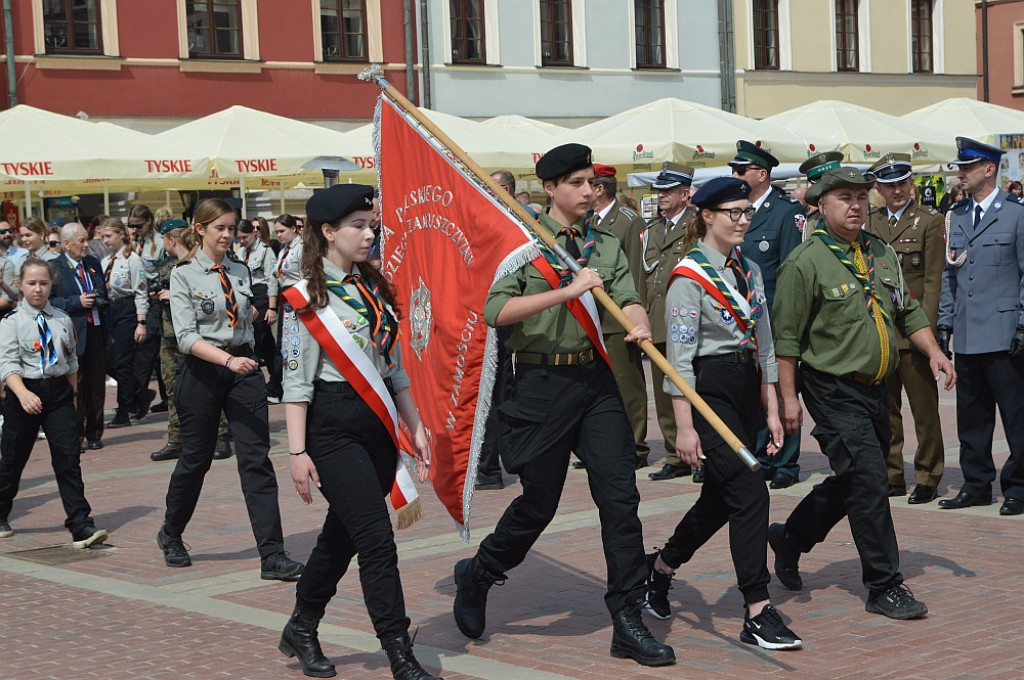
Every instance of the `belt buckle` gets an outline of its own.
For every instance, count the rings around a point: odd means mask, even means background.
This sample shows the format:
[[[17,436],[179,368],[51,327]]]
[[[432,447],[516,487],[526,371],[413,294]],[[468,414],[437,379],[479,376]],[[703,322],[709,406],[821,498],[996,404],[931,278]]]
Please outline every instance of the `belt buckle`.
[[[581,367],[589,363],[592,359],[593,355],[591,350],[581,351],[578,355],[578,362]]]

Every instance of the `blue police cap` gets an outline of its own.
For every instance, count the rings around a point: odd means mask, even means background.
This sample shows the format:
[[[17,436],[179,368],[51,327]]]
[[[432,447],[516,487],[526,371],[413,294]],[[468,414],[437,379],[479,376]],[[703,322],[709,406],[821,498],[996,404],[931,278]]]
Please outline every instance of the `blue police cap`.
[[[993,146],[985,144],[969,138],[963,137],[956,137],[956,142],[958,150],[958,158],[951,163],[955,165],[965,165],[984,160],[998,164],[1005,151]]]
[[[731,201],[748,199],[751,189],[750,185],[743,179],[732,177],[715,177],[707,182],[690,198],[690,202],[700,209],[711,208]]]

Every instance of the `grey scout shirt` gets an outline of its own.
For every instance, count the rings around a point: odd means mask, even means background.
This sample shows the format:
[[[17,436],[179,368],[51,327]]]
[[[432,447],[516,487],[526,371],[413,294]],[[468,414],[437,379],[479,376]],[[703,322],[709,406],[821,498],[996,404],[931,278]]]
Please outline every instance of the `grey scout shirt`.
[[[293,311],[286,311],[283,324],[282,347],[285,363],[282,403],[312,402],[315,380],[326,382],[346,382],[338,368]],[[343,325],[373,364],[383,378],[391,378],[393,391],[397,393],[409,387],[410,382],[402,366],[400,344],[396,343],[391,354],[393,366],[389,368],[371,342],[368,321],[334,293],[328,292],[328,306],[331,312],[337,314]],[[342,281],[347,273],[325,258],[322,263],[327,278]],[[353,284],[343,284],[347,293],[356,299],[361,300],[359,290]],[[359,273],[358,264],[353,264],[353,273]]]
[[[274,269],[279,289],[289,287],[299,282],[302,278],[301,263],[303,246],[301,235],[297,235],[288,245],[282,247],[278,256]]]
[[[17,283],[14,264],[10,260],[5,257],[0,257],[0,274],[6,287],[17,293]],[[10,296],[6,291],[0,289],[0,297],[13,304],[17,301],[15,297]]]
[[[17,373],[24,379],[38,379],[64,376],[78,371],[77,341],[72,321],[68,315],[47,302],[41,310],[34,308],[23,299],[14,312],[0,321],[0,380],[6,381],[9,376]],[[50,332],[57,360],[53,365],[44,361],[45,374],[39,363],[42,353],[40,333],[37,317],[41,311]]]
[[[257,238],[250,248],[239,246],[236,252],[237,258],[247,264],[251,272],[253,285],[265,284],[268,288],[267,296],[273,297],[278,294],[278,284],[277,279],[274,275],[276,260],[272,249]]]
[[[189,354],[196,341],[204,340],[222,349],[230,347],[253,346],[253,337],[251,276],[247,266],[226,256],[222,260],[238,306],[238,324],[232,329],[226,309],[226,299],[218,271],[210,270],[215,264],[200,247],[192,259],[180,263],[172,270],[170,278],[170,299],[172,320],[179,349],[182,354]]]
[[[709,294],[696,282],[682,276],[672,278],[666,298],[666,325],[669,338],[666,345],[666,356],[679,373],[691,386],[695,385],[694,359],[698,357],[711,357],[738,351],[744,334],[732,314]],[[755,333],[763,383],[775,383],[779,378],[762,276],[758,266],[748,260],[752,270],[758,303],[760,307]],[[698,244],[708,261],[728,284],[735,288],[736,277],[732,269],[726,267],[726,256],[698,240]],[[682,397],[682,393],[667,377],[664,382],[665,393]]]
[[[123,249],[118,249],[116,252],[104,258],[101,263],[105,278],[109,296],[113,304],[134,296],[136,312],[137,316],[146,316],[149,307],[148,290],[144,264],[141,258],[133,251],[126,259],[123,254]],[[109,266],[109,277],[106,275]],[[114,264],[110,267],[111,260]]]

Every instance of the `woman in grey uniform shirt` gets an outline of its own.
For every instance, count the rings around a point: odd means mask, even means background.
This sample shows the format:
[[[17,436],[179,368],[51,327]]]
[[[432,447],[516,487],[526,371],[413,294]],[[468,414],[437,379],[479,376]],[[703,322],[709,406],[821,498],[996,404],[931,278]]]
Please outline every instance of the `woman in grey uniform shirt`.
[[[147,335],[146,325],[149,302],[145,268],[141,259],[134,251],[134,247],[124,224],[118,218],[109,218],[100,226],[100,236],[112,252],[101,263],[110,301],[108,321],[113,342],[112,351],[108,352],[108,372],[117,382],[117,409],[114,417],[107,425],[110,429],[131,426],[130,414],[147,395],[148,386],[138,384],[134,372],[137,344],[145,340]]]
[[[758,427],[759,407],[763,404],[771,437],[767,451],[773,455],[784,438],[776,400],[777,369],[761,273],[739,251],[754,211],[749,202],[750,185],[740,178],[722,177],[706,182],[690,200],[700,211],[688,229],[682,252],[688,253],[671,274],[666,300],[667,358],[749,449],[753,445]],[[784,623],[768,597],[767,540],[769,496],[762,474],[750,470],[671,382],[666,379],[665,392],[671,393],[678,431],[676,445],[680,459],[695,467],[704,466],[707,474],[698,499],[682,519],[662,551],[649,556],[651,572],[647,610],[658,618],[668,618],[671,613],[667,597],[672,573],[727,523],[732,557],[746,611],[740,640],[767,649],[796,649],[803,643]]]
[[[72,534],[73,547],[81,549],[103,542],[107,536],[106,530],[96,528],[91,517],[91,508],[85,497],[80,464],[80,448],[75,411],[78,363],[75,331],[70,317],[64,312],[51,306],[48,300],[54,275],[47,263],[31,256],[22,265],[20,286],[23,296],[15,312],[0,321],[0,377],[8,388],[3,406],[4,422],[0,446],[0,539],[14,534],[8,519],[25,468],[41,425],[45,430],[58,489],[67,517],[65,525]]]
[[[210,198],[199,202],[195,207],[192,227],[197,235],[197,246],[173,270],[170,277],[170,303],[175,335],[182,355],[175,378],[173,397],[180,421],[182,449],[168,487],[164,523],[156,538],[168,567],[190,567],[191,559],[181,537],[196,507],[205,475],[212,463],[221,410],[225,414],[234,434],[238,472],[261,562],[261,579],[295,580],[302,571],[304,565],[289,558],[284,548],[275,472],[269,457],[269,430],[265,383],[254,356],[250,272],[245,265],[226,256],[234,237],[236,219],[232,206],[220,199]]]
[[[284,381],[291,473],[297,491],[306,503],[312,503],[311,478],[327,500],[330,508],[306,569],[297,585],[295,610],[283,632],[278,649],[289,656],[298,656],[303,673],[312,677],[333,677],[336,668],[323,654],[317,639],[317,625],[354,556],[358,555],[363,598],[378,637],[390,661],[393,676],[402,680],[432,680],[414,658],[398,568],[397,552],[386,500],[396,476],[396,448],[388,428],[311,334],[306,313],[331,315],[341,333],[350,332],[355,353],[361,350],[385,384],[411,434],[420,482],[426,479],[431,457],[426,434],[409,389],[409,381],[401,365],[394,291],[376,268],[366,263],[374,237],[372,223],[372,187],[342,183],[315,194],[306,204],[310,223],[303,236],[306,246],[302,268],[308,272],[308,304],[299,308],[304,317],[287,323],[295,358],[289,361]]]

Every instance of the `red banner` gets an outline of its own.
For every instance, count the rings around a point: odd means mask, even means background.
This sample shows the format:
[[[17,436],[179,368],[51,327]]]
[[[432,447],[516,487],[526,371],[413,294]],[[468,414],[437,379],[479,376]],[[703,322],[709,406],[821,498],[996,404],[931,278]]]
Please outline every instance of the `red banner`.
[[[536,254],[528,233],[515,216],[479,183],[459,169],[448,153],[438,149],[392,101],[382,96],[379,111],[379,159],[382,212],[382,272],[397,288],[401,311],[403,364],[411,380],[412,393],[431,438],[434,459],[431,476],[435,491],[466,538],[474,478],[494,381],[496,334],[484,323],[483,308],[490,286],[498,278],[527,264]]]

